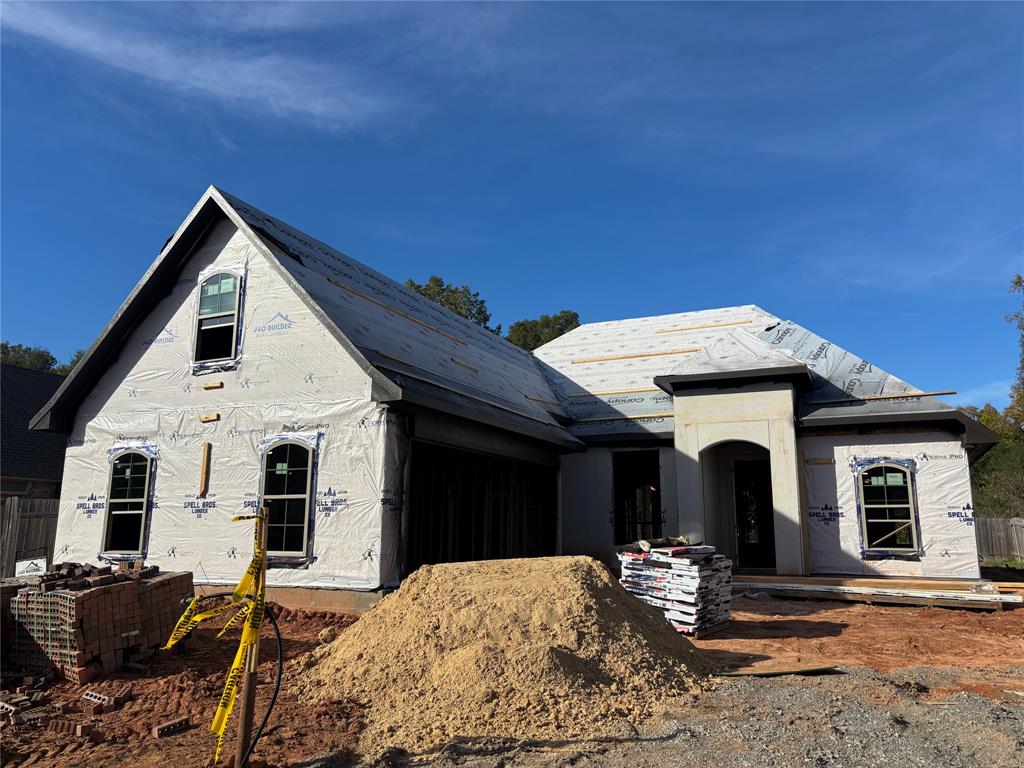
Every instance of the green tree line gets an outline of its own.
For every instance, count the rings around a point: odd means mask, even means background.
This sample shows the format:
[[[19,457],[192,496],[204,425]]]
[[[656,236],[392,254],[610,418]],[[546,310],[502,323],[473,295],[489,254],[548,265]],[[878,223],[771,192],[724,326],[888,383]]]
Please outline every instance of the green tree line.
[[[1000,442],[972,465],[971,474],[975,515],[985,517],[1024,517],[1024,275],[1017,274],[1011,282],[1010,291],[1021,295],[1021,309],[1007,316],[1007,320],[1015,324],[1019,333],[1019,359],[1015,382],[1011,387],[1009,404],[1001,411],[989,403],[982,407],[964,406],[963,410],[999,435]]]
[[[19,344],[12,344],[3,340],[0,344],[0,362],[19,367],[67,376],[86,352],[82,349],[77,349],[65,363],[59,363],[57,358],[46,348]]]
[[[406,286],[457,314],[496,334],[501,335],[501,325],[492,328],[489,324],[491,317],[484,299],[467,285],[458,286],[447,282],[438,275],[433,275],[422,285],[409,278],[406,282]],[[512,343],[526,350],[531,351],[581,325],[578,313],[571,310],[563,310],[554,315],[542,315],[538,318],[518,320],[512,323],[505,338]]]

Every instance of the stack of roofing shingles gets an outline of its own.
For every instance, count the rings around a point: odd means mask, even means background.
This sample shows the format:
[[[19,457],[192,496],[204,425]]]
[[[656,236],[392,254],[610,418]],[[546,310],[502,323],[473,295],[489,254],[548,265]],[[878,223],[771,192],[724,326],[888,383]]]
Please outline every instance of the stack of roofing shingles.
[[[641,600],[663,611],[666,618],[678,632],[696,634],[727,621],[730,617],[732,564],[725,556],[716,554],[713,546],[673,546],[650,549],[650,551],[620,552],[618,556],[621,564],[621,583],[626,590],[634,594]]]

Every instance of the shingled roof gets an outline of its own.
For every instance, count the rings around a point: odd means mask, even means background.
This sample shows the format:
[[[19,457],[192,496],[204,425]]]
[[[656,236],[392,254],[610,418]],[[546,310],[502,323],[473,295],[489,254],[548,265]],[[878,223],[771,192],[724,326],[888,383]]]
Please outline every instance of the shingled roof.
[[[57,390],[64,380],[62,375],[0,364],[0,404],[0,475],[7,477],[60,481],[62,477],[66,439],[62,434],[29,431],[29,421]]]

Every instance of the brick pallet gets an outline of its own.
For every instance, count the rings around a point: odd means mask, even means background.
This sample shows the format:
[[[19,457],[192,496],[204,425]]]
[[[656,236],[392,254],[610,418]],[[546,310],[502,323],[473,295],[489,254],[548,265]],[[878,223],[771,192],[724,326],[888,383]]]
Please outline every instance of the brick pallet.
[[[624,588],[645,602],[661,610],[669,622],[678,632],[695,635],[728,621],[730,617],[732,574],[732,563],[710,546],[672,546],[652,549],[648,552],[620,552],[618,556],[621,568],[620,582]]]
[[[8,652],[13,634],[13,620],[10,608],[11,603],[19,590],[25,586],[25,582],[18,579],[5,578],[0,580],[0,651],[5,666],[8,659]]]
[[[11,602],[14,626],[9,662],[26,670],[57,669],[69,680],[84,683],[104,673],[115,671],[132,656],[144,656],[167,639],[181,611],[181,600],[194,594],[191,572],[160,573],[153,569],[146,569],[147,578],[130,578],[80,589],[22,589]],[[41,581],[40,587],[48,586],[47,581]]]

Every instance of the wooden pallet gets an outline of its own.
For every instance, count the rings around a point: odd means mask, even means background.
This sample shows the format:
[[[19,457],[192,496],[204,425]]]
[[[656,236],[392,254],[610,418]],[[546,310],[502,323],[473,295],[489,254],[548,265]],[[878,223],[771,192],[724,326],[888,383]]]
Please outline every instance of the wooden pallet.
[[[1001,610],[1005,607],[1016,607],[1024,604],[1024,596],[1014,593],[978,593],[963,589],[957,590],[900,588],[893,586],[863,586],[839,584],[816,584],[812,578],[807,580],[796,578],[788,582],[755,580],[748,576],[734,580],[733,590],[761,590],[777,596],[850,601],[870,603],[953,607],[989,610]]]
[[[745,583],[764,585],[797,583],[816,586],[840,586],[889,589],[901,589],[935,591],[968,591],[980,582],[975,579],[963,579],[955,580],[947,579],[892,577],[835,577],[813,576],[782,576],[735,572],[736,579]],[[994,582],[998,591],[1002,593],[1015,594],[1024,593],[1024,582]]]

